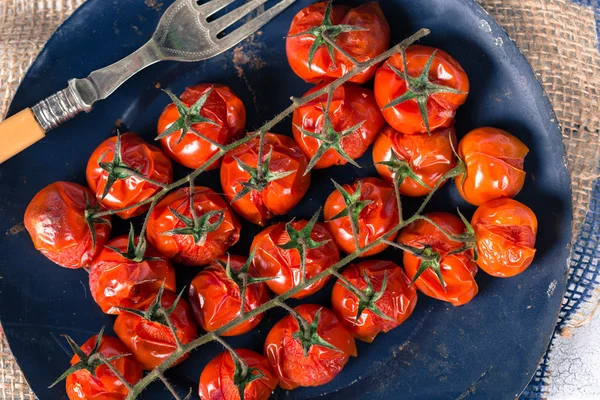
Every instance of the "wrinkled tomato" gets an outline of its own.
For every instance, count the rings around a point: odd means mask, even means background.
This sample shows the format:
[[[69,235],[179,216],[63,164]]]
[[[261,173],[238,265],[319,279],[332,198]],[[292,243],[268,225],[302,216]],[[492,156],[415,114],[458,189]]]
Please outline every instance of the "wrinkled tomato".
[[[66,182],[56,182],[39,191],[31,201],[25,212],[24,219],[24,224],[36,248],[49,259],[62,267],[75,269],[88,266],[99,252],[109,238],[111,230],[110,217],[96,218],[89,221],[95,232],[96,241],[95,246],[91,229],[86,219],[86,209],[92,210],[98,205],[93,193],[87,188],[78,184]]]
[[[126,133],[120,136],[121,150],[115,161],[115,147],[118,140],[117,136],[112,137],[103,142],[92,154],[88,162],[86,172],[87,183],[101,203],[108,209],[117,210],[136,205],[138,203],[148,199],[157,193],[161,188],[155,184],[149,182],[136,175],[127,175],[123,170],[128,168],[156,182],[163,184],[170,184],[173,179],[172,163],[166,154],[159,148],[145,142],[137,133]],[[149,208],[149,204],[133,207],[116,214],[125,219],[141,215]],[[100,164],[106,165],[104,169]]]
[[[333,310],[348,330],[356,338],[371,343],[380,332],[387,332],[403,323],[412,314],[417,302],[417,294],[415,288],[410,285],[410,281],[399,266],[389,261],[368,260],[356,264],[352,264],[343,270],[342,275],[354,286],[364,291],[366,298],[379,297],[374,303],[379,313],[385,314],[389,319],[376,314],[368,305],[357,319],[358,312],[361,302],[357,296],[342,285],[339,279],[334,286],[332,293],[332,306]],[[387,285],[383,288],[384,279]],[[365,274],[368,280],[365,280]]]
[[[162,146],[172,159],[189,168],[196,169],[200,167],[213,157],[220,150],[216,145],[198,136],[195,132],[221,145],[228,144],[238,137],[243,134],[246,122],[246,112],[243,103],[227,86],[218,84],[200,84],[186,89],[179,99],[189,109],[200,101],[205,100],[198,115],[208,120],[191,124],[191,130],[184,132],[182,128],[160,139]],[[185,125],[185,118],[193,120],[194,115],[181,115],[175,103],[171,103],[164,110],[158,122],[158,132],[159,136],[174,124]],[[220,161],[216,161],[207,170],[219,167]],[[206,99],[202,98],[210,91],[210,93]]]
[[[235,383],[234,378],[236,371],[236,367],[230,353],[225,351],[210,361],[204,368],[200,377],[199,394],[201,400],[240,400],[239,390]],[[244,361],[249,369],[255,369],[254,375],[260,373],[264,376],[247,384],[244,389],[244,400],[266,400],[270,397],[271,393],[277,386],[279,380],[272,370],[266,358],[259,354],[247,349],[235,349],[235,351]]]
[[[486,202],[478,208],[473,216],[471,223],[476,234],[478,255],[477,263],[486,273],[498,277],[509,277],[517,275],[527,269],[532,262],[536,252],[535,245],[538,226],[537,218],[531,209],[518,201],[506,198],[501,198]]]
[[[340,47],[359,62],[366,62],[387,50],[390,42],[390,29],[387,21],[379,5],[375,2],[369,2],[353,8],[343,5],[334,5],[327,16],[327,2],[320,2],[302,9],[294,18],[290,27],[286,41],[286,50],[289,63],[293,71],[301,78],[308,82],[319,83],[327,78],[338,78],[350,71],[354,67],[351,61],[329,44],[323,42],[323,36],[324,32],[335,40]],[[371,79],[375,73],[377,66],[373,66],[354,76],[349,80],[361,84]],[[357,27],[351,31],[339,33],[340,25]],[[310,56],[312,46],[318,46],[311,61]],[[330,54],[334,54],[333,61]]]
[[[485,127],[476,129],[468,133],[459,143],[458,151],[459,157],[466,163],[466,175],[462,175],[455,178],[455,182],[459,192],[464,199],[471,204],[479,206],[490,200],[502,197],[507,197],[511,198],[517,195],[523,187],[526,175],[523,169],[525,156],[530,152],[526,145],[509,133],[500,129]]]
[[[166,257],[173,258],[176,263],[192,266],[197,266],[209,264],[217,257],[224,255],[228,249],[238,241],[240,234],[241,226],[236,216],[222,197],[208,187],[195,186],[193,198],[195,219],[192,215],[190,204],[190,189],[186,187],[173,192],[160,201],[152,212],[148,221],[147,232],[148,241]]]

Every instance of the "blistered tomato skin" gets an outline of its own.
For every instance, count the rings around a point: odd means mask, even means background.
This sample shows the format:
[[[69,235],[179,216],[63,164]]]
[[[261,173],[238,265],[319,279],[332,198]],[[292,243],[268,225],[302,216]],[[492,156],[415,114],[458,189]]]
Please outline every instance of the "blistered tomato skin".
[[[465,94],[447,93],[436,93],[429,96],[427,102],[427,114],[431,131],[448,127],[453,123],[457,108],[466,102],[469,90],[469,81],[466,73],[457,61],[444,51],[430,47],[418,45],[412,45],[406,51],[406,57],[408,73],[411,77],[419,77],[423,72],[429,58],[435,53],[432,65],[428,75],[430,82],[463,92]],[[416,100],[409,100],[394,106],[385,108],[387,105],[407,92],[407,84],[403,77],[399,76],[391,67],[402,73],[404,69],[401,54],[395,54],[382,64],[376,73],[374,90],[377,102],[387,123],[400,132],[407,134],[426,133],[427,129]]]
[[[199,266],[211,263],[215,258],[223,256],[229,248],[239,241],[241,226],[238,219],[224,199],[210,188],[197,186],[194,189],[193,203],[196,216],[200,218],[210,212],[217,213],[207,220],[207,227],[211,224],[218,224],[220,217],[219,212],[223,213],[224,217],[220,224],[213,230],[207,229],[205,236],[197,241],[193,234],[184,234],[174,233],[173,230],[186,228],[186,223],[180,220],[173,210],[185,217],[192,219],[192,215],[190,207],[190,193],[189,188],[185,187],[171,193],[159,202],[152,212],[148,222],[147,231],[147,236],[149,243],[165,256],[172,259],[177,263],[189,266]]]
[[[103,195],[108,181],[108,172],[100,167],[99,163],[109,163],[113,161],[117,136],[105,140],[92,154],[87,164],[86,175],[88,185],[95,193],[99,201],[108,209],[116,210],[137,204],[155,195],[161,188],[136,176],[130,176],[116,181],[103,199]],[[159,148],[145,142],[138,134],[129,132],[121,135],[121,151],[123,163],[143,175],[163,184],[170,184],[173,180],[173,174],[172,163],[166,154]],[[126,219],[140,215],[149,209],[149,204],[132,208],[116,213],[122,218]]]
[[[241,294],[239,286],[227,276],[226,272],[221,263],[215,261],[197,274],[191,283],[189,291],[189,298],[195,317],[204,331],[211,332],[230,322],[239,316],[241,308]],[[252,311],[269,300],[269,296],[264,283],[253,283],[247,287],[246,293],[245,312]],[[234,336],[243,334],[255,328],[262,321],[263,314],[259,314],[223,333],[222,336]],[[229,260],[232,271],[239,271],[248,260],[244,257],[232,255]],[[258,274],[251,264],[248,272],[251,278],[257,278]],[[228,258],[222,257],[218,260],[226,265]]]
[[[343,151],[353,160],[360,158],[374,141],[376,136],[384,126],[385,122],[377,105],[372,91],[350,83],[346,83],[334,91],[333,98],[328,113],[331,122],[331,126],[336,132],[341,133],[360,124],[359,129],[340,140]],[[293,114],[292,129],[295,140],[308,158],[312,159],[323,144],[321,140],[304,134],[298,127],[306,131],[323,136],[323,127],[325,119],[323,109],[327,102],[327,95],[322,96],[296,109]],[[314,169],[321,169],[336,165],[344,165],[348,162],[335,150],[330,147],[315,164]],[[309,90],[304,96],[308,96],[328,84],[324,83]]]
[[[416,289],[410,285],[410,281],[399,266],[389,261],[368,260],[356,264],[352,264],[345,268],[342,274],[350,283],[362,290],[367,289],[367,284],[364,277],[365,273],[373,286],[374,293],[380,293],[384,280],[387,276],[387,284],[381,298],[375,302],[376,307],[392,320],[387,320],[377,315],[369,309],[364,310],[358,319],[359,298],[347,289],[338,280],[334,286],[332,293],[332,306],[333,310],[351,334],[357,339],[371,343],[379,333],[389,331],[403,323],[412,314],[417,302],[417,296]]]
[[[192,125],[193,130],[221,145],[227,145],[243,134],[246,122],[246,110],[241,100],[225,85],[205,83],[187,88],[179,99],[187,106],[192,107],[202,96],[211,91],[199,114],[205,118],[210,119],[213,123],[203,122]],[[196,169],[200,167],[216,154],[220,150],[217,146],[201,138],[193,132],[186,132],[182,140],[180,140],[183,133],[181,129],[159,140],[162,147],[176,162],[189,168]],[[162,113],[158,123],[158,135],[160,135],[179,119],[180,115],[175,104],[169,104]],[[220,164],[220,160],[211,165],[207,170],[216,169]]]
[[[25,212],[24,219],[24,225],[30,235],[36,249],[53,262],[63,267],[73,269],[89,266],[93,259],[100,251],[109,238],[111,230],[110,217],[102,217],[103,223],[96,223],[94,227],[96,235],[96,245],[94,246],[91,232],[85,218],[87,199],[92,207],[98,205],[94,195],[88,188],[78,184],[66,182],[56,182],[39,191],[30,202]]]
[[[477,263],[482,270],[495,277],[511,277],[519,274],[529,267],[533,260],[536,252],[535,246],[538,223],[536,216],[531,209],[518,201],[506,198],[502,198],[486,202],[476,210],[471,222],[476,235],[477,241],[478,258]]]
[[[325,44],[318,48],[309,67],[309,51],[315,40],[315,35],[307,35],[293,36],[319,26],[323,24],[325,11],[327,2],[319,2],[302,9],[293,19],[286,41],[286,50],[289,63],[293,71],[301,78],[310,83],[319,83],[328,78],[333,79],[341,77],[354,68],[353,63],[337,51],[333,52],[335,60],[332,61]],[[335,25],[351,25],[365,29],[340,34],[334,41],[359,62],[366,62],[387,50],[390,42],[390,29],[387,21],[379,5],[375,2],[369,2],[354,8],[350,8],[344,5],[334,5],[331,16],[331,23]],[[376,72],[377,64],[352,77],[349,81],[361,84],[370,80]]]
[[[461,159],[465,162],[467,170],[466,175],[462,175],[455,178],[456,186],[463,199],[472,204],[478,206],[490,200],[503,197],[511,198],[517,195],[524,185],[526,174],[523,169],[525,156],[529,153],[529,148],[513,135],[500,129],[486,127],[476,129],[468,133],[459,143],[458,152]]]
[[[152,370],[166,360],[177,348],[175,339],[169,327],[160,323],[146,320],[140,316],[131,313],[123,312],[116,319],[114,325],[114,331],[135,358],[142,366],[144,370]],[[188,344],[197,337],[197,326],[194,320],[191,308],[184,299],[180,299],[170,316],[171,322],[177,331],[182,344]],[[177,296],[171,292],[165,291],[162,297],[161,305],[167,309],[173,305]],[[187,358],[187,354],[171,366],[175,366]]]
[[[278,246],[289,242],[290,238],[286,231],[286,223],[280,223],[267,227],[255,237],[250,250],[255,251],[254,264],[261,277],[271,277],[276,278],[266,282],[270,289],[276,294],[281,294],[300,284],[302,276],[299,251],[295,249],[286,250]],[[317,222],[314,226],[310,236],[311,239],[318,243],[325,242],[320,247],[306,249],[306,277],[308,281],[340,260],[339,251],[332,236],[323,224]],[[308,286],[294,295],[293,298],[303,298],[320,290],[330,278],[326,277]],[[297,231],[301,231],[307,224],[307,220],[291,221],[292,228]]]
[[[464,305],[473,299],[478,293],[478,286],[474,278],[477,272],[477,265],[473,260],[473,250],[467,250],[458,254],[448,254],[462,247],[462,243],[451,240],[438,229],[427,221],[419,220],[410,224],[402,230],[397,239],[398,242],[417,248],[422,248],[426,245],[430,247],[441,256],[441,273],[446,286],[444,288],[432,269],[428,269],[416,280],[415,284],[420,291],[426,295],[450,303],[455,306]],[[465,233],[466,228],[460,218],[454,215],[442,212],[427,213],[426,216],[452,235]],[[406,273],[412,281],[421,264],[421,259],[405,251],[403,260]]]
[[[321,310],[317,333],[322,339],[336,347],[339,351],[316,345],[311,346],[308,352],[308,357],[305,357],[302,345],[298,340],[291,336],[300,329],[297,322],[291,314],[285,317],[274,325],[266,338],[264,352],[273,370],[280,380],[280,388],[290,390],[300,387],[320,386],[329,382],[338,375],[346,364],[350,356],[356,356],[357,354],[354,338],[346,329],[331,310],[315,304],[305,304],[294,308],[308,323],[312,323],[317,312]]]
[[[236,368],[231,355],[227,350],[210,361],[205,367],[200,377],[199,394],[201,400],[241,400],[238,389],[234,382],[234,376]],[[266,358],[259,354],[247,349],[235,349],[235,352],[242,358],[249,368],[254,368],[258,370],[262,373],[263,377],[248,384],[244,390],[244,400],[267,400],[270,396],[272,391],[277,387],[279,380],[272,370]]]
[[[456,158],[453,152],[451,143],[456,146],[456,135],[454,127],[444,128],[433,131],[430,135],[426,133],[422,134],[403,134],[388,125],[376,139],[373,150],[373,160],[380,176],[388,182],[393,182],[396,174],[387,166],[379,163],[398,160],[406,162],[411,169],[423,182],[426,186],[422,185],[410,177],[406,178],[399,187],[400,193],[405,196],[416,197],[424,196],[430,193],[443,176],[445,174],[456,166]]]
[[[104,312],[108,314],[121,314],[119,307],[136,309],[145,305],[149,299],[153,298],[163,283],[165,290],[174,292],[176,288],[175,272],[171,262],[163,258],[155,249],[148,247],[145,254],[145,259],[140,262],[131,261],[109,248],[105,247],[95,260],[90,271],[89,280],[90,291],[94,299]],[[110,240],[107,245],[126,253],[128,246],[128,236],[122,236]]]
[[[96,368],[94,377],[86,370],[80,370],[73,373],[66,378],[66,389],[67,395],[70,400],[124,400],[129,392],[121,380],[111,371],[107,365],[101,365]],[[130,385],[135,385],[142,379],[142,369],[138,362],[130,355],[109,362]],[[104,335],[101,340],[98,352],[108,359],[128,353],[128,349],[116,338]],[[93,336],[84,343],[81,348],[85,354],[90,355],[97,341],[97,336]],[[76,364],[81,361],[79,355],[74,355],[71,360],[71,366]]]

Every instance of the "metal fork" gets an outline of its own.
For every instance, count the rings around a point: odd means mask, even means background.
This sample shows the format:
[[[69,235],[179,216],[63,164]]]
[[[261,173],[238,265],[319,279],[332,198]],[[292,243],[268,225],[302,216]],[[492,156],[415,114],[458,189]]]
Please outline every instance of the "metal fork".
[[[268,1],[269,0],[249,0],[245,4],[210,22],[207,19],[236,0],[210,0],[202,4],[197,0],[176,0],[164,13],[151,39],[139,49],[127,57],[111,65],[93,72],[87,78],[70,80],[67,88],[41,101],[30,109],[26,109],[0,124],[0,163],[44,137],[46,132],[71,119],[83,111],[90,112],[96,102],[106,98],[137,72],[159,61],[168,60],[191,62],[205,60],[223,53],[251,35],[297,0],[282,0],[271,8],[259,14],[231,32],[222,32]]]

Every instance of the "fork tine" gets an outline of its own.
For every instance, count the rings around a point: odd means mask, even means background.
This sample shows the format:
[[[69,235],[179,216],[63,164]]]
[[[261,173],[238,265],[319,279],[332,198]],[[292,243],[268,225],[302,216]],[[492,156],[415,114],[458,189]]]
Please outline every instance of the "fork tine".
[[[214,29],[215,34],[219,33],[229,26],[235,23],[252,11],[267,2],[269,0],[252,0],[225,15],[210,23],[211,29]]]
[[[209,1],[199,6],[199,11],[205,16],[203,17],[208,17],[226,7],[237,0],[209,0]]]

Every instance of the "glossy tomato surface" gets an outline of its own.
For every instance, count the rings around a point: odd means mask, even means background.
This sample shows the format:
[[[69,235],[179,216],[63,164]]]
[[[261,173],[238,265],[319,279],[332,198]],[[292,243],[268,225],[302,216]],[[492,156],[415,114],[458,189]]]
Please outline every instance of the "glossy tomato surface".
[[[368,260],[355,264],[351,264],[343,270],[342,274],[346,280],[359,289],[364,290],[369,289],[365,275],[372,286],[372,294],[379,293],[384,289],[383,294],[375,303],[376,307],[392,320],[384,319],[369,309],[365,309],[358,317],[359,301],[357,296],[343,286],[338,279],[332,291],[332,309],[351,334],[358,339],[371,343],[380,332],[387,332],[403,323],[412,313],[417,303],[417,296],[416,289],[410,284],[410,280],[399,266],[391,261]],[[383,288],[384,279],[387,285]]]
[[[145,254],[145,259],[140,262],[130,260],[110,248],[105,247],[92,264],[89,277],[89,286],[93,297],[104,313],[113,314],[118,314],[122,312],[117,308],[132,308],[136,309],[144,306],[147,301],[153,298],[160,287],[164,284],[165,289],[172,292],[176,291],[176,281],[174,268],[170,262],[162,257],[155,249],[148,247]],[[118,249],[122,253],[126,253],[128,246],[128,236],[121,236],[108,241],[107,246]]]
[[[203,370],[200,377],[199,394],[201,400],[212,400],[216,399],[229,400],[239,400],[240,398],[238,387],[234,384],[234,375],[236,371],[236,367],[230,353],[225,351],[210,361]],[[271,393],[277,386],[279,381],[278,377],[274,374],[267,359],[261,355],[253,351],[245,349],[235,349],[236,353],[242,358],[249,368],[257,369],[263,376],[263,377],[248,384],[244,389],[244,400],[266,400],[270,398]]]
[[[136,176],[130,176],[117,180],[110,188],[105,197],[103,196],[108,180],[108,172],[101,167],[100,163],[111,163],[114,159],[115,146],[118,138],[114,136],[101,143],[92,154],[89,159],[86,172],[88,186],[94,191],[99,201],[108,209],[117,210],[134,205],[149,198],[159,191],[160,187]],[[146,142],[136,133],[129,132],[121,135],[121,157],[124,165],[157,182],[168,184],[173,181],[173,170],[171,161],[165,153],[159,148]],[[120,211],[117,215],[125,219],[140,215],[149,208],[149,204]]]
[[[530,208],[518,201],[506,198],[490,200],[478,208],[473,216],[471,223],[476,234],[478,255],[477,263],[486,273],[498,277],[512,277],[524,271],[533,261],[536,251],[535,246],[538,223],[536,216]]]
[[[186,88],[180,99],[187,107],[191,107],[210,91],[208,96],[200,111],[200,116],[213,121],[194,124],[190,127],[205,137],[222,145],[226,145],[243,134],[246,122],[246,110],[241,100],[232,91],[229,87],[219,84],[204,83]],[[200,167],[216,154],[219,149],[216,145],[196,135],[193,131],[185,132],[181,129],[159,140],[162,146],[173,160],[189,168],[196,169]],[[157,133],[161,134],[179,120],[181,116],[175,104],[171,103],[165,108],[158,121]],[[220,165],[220,160],[211,165],[208,169],[214,169]]]
[[[74,269],[88,266],[104,245],[108,239],[111,231],[110,217],[104,217],[94,225],[96,240],[95,247],[93,240],[92,233],[85,217],[87,206],[95,207],[97,203],[93,193],[86,187],[75,183],[63,182],[56,182],[43,189],[35,195],[27,207],[24,217],[24,225],[32,239],[35,248],[56,264],[66,268]]]
[[[469,80],[466,73],[458,62],[447,53],[442,50],[431,47],[419,45],[412,45],[406,51],[407,74],[416,78],[422,74],[429,58],[436,52],[428,75],[430,82],[463,92],[465,94],[445,93],[436,93],[429,96],[427,100],[427,112],[429,124],[431,130],[448,127],[453,123],[457,108],[465,103],[469,89]],[[425,133],[427,129],[416,100],[412,99],[391,107],[384,107],[407,92],[407,85],[405,80],[394,71],[392,67],[398,71],[403,72],[404,68],[401,54],[395,54],[386,61],[377,71],[375,81],[375,96],[386,120],[393,128],[406,134]]]
[[[306,357],[301,342],[291,336],[299,330],[297,320],[289,314],[273,326],[266,339],[264,347],[264,352],[275,373],[279,376],[281,388],[290,390],[300,386],[318,386],[329,382],[339,374],[348,361],[350,356],[358,356],[354,339],[331,310],[315,304],[306,304],[296,307],[295,311],[309,323],[313,322],[316,314],[320,309],[320,318],[317,333],[323,340],[336,347],[339,351],[317,345],[311,346]]]
[[[338,78],[345,74],[353,68],[352,62],[336,50],[333,61],[325,45],[319,46],[309,66],[309,52],[315,41],[315,35],[298,35],[323,24],[327,2],[319,2],[302,9],[294,18],[289,29],[286,41],[286,50],[289,64],[294,72],[301,78],[308,82],[318,83],[327,78]],[[374,2],[368,2],[355,8],[342,5],[334,5],[331,15],[331,25],[350,25],[361,29],[339,34],[335,39],[336,43],[351,56],[360,62],[368,61],[388,49],[390,41],[390,29],[387,21],[379,5]],[[351,82],[364,83],[373,77],[377,66],[373,66],[351,78]]]

